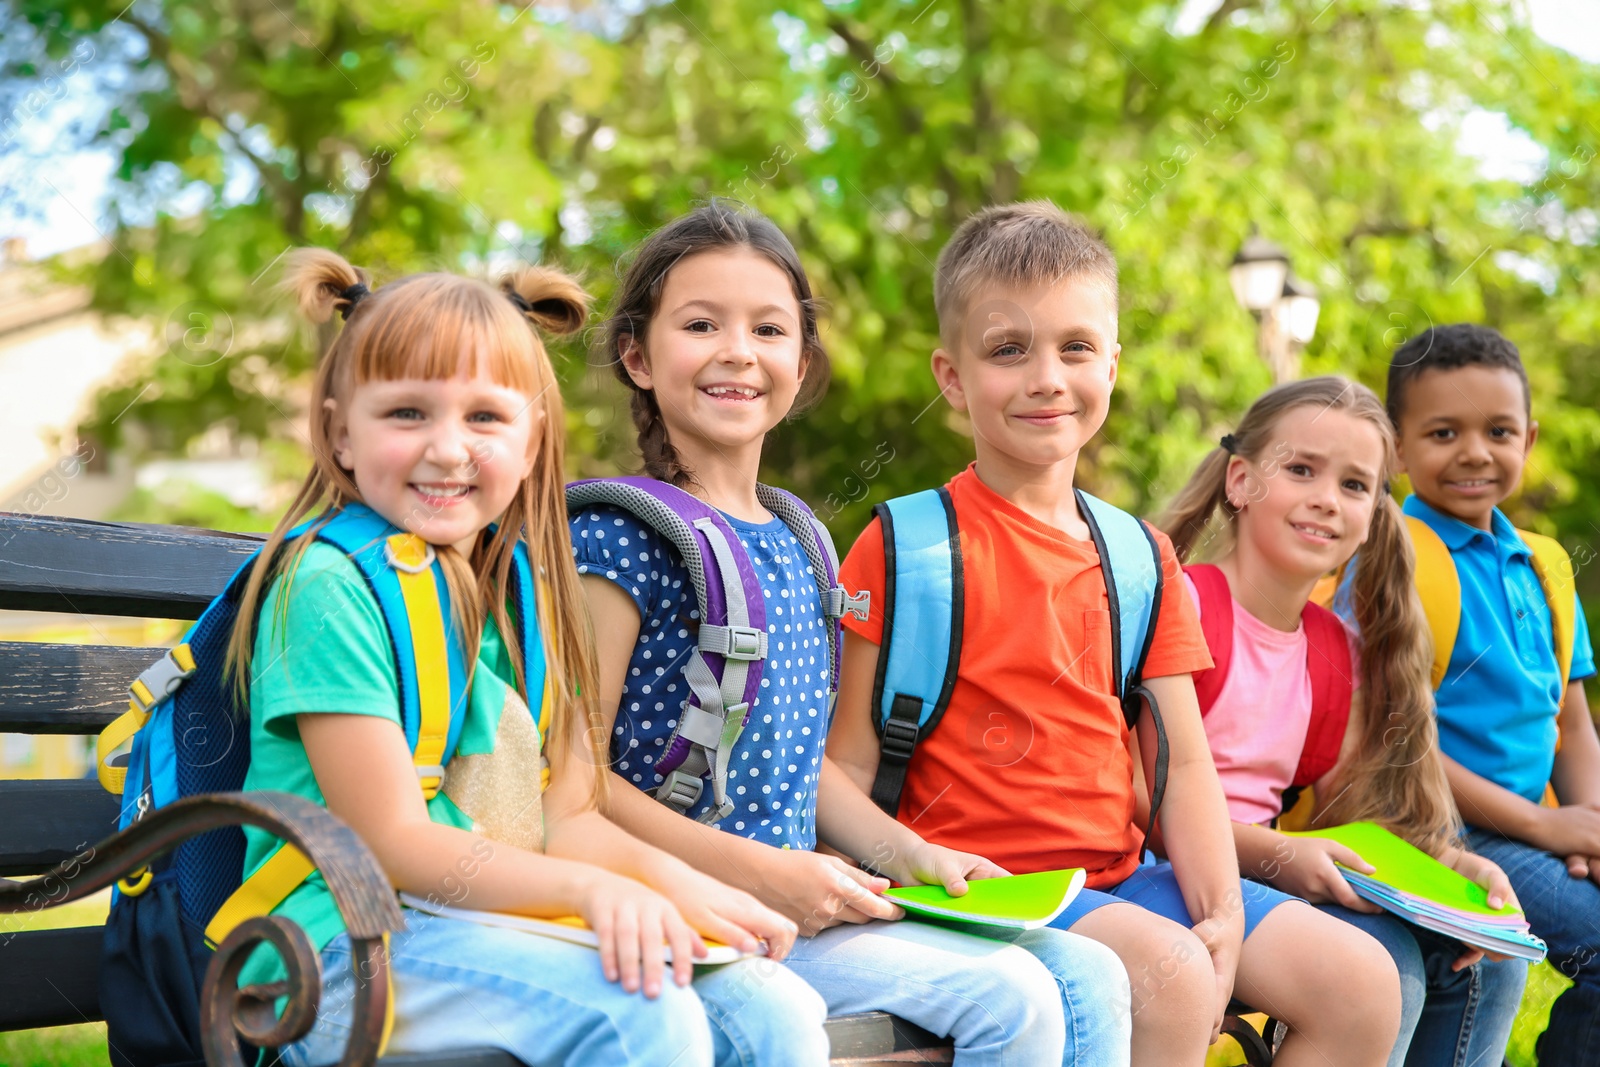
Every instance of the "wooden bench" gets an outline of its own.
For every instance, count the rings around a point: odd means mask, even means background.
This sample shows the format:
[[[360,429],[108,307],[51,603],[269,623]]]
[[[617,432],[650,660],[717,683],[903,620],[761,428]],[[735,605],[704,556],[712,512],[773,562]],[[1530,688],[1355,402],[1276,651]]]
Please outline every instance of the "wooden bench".
[[[0,1031],[102,1020],[98,989],[102,928],[90,927],[41,931],[19,930],[9,914],[32,912],[89,896],[195,835],[223,826],[254,824],[295,842],[324,869],[360,956],[380,953],[382,933],[400,926],[399,908],[375,858],[354,833],[322,808],[278,793],[193,798],[147,817],[123,834],[115,834],[119,802],[90,779],[0,782]],[[0,610],[194,620],[262,538],[170,527],[0,514]],[[94,735],[127,707],[127,685],[165,648],[0,641],[0,733]],[[221,945],[210,969],[202,1014],[208,1064],[239,1063],[239,1035],[260,1045],[284,1044],[308,1029],[316,1009],[310,974],[292,971],[288,991],[302,1028],[276,1026],[262,999],[237,993],[238,964],[265,932],[262,919],[248,923]],[[950,1063],[950,1043],[883,1013],[867,1013],[828,1020],[835,1064]],[[373,1063],[386,986],[379,981],[357,996],[355,1033],[343,1063]],[[387,1056],[385,1065],[515,1067],[517,1060],[497,1049],[473,1049],[442,1056]]]

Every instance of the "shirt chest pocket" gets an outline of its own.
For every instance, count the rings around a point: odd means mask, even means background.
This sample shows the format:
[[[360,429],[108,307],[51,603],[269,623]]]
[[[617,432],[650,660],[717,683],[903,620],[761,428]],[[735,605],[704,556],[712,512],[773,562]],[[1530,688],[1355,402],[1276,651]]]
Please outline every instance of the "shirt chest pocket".
[[[1073,672],[1085,688],[1101,693],[1114,694],[1116,690],[1113,678],[1113,662],[1111,628],[1111,612],[1107,609],[1081,610],[1081,629],[1070,652],[1078,658]]]

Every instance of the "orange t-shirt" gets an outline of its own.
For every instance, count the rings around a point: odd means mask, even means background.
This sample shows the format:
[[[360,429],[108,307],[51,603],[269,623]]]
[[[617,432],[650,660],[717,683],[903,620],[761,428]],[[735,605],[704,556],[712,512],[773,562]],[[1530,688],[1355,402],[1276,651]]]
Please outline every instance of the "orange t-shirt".
[[[982,855],[1016,874],[1082,866],[1092,887],[1116,885],[1138,865],[1143,833],[1134,823],[1133,766],[1112,668],[1109,603],[1095,547],[1035,518],[987,487],[971,466],[947,483],[957,514],[964,581],[964,613],[960,661],[950,704],[937,728],[918,744],[908,770],[897,817],[925,838],[943,846]],[[1156,632],[1143,676],[1153,678],[1204,670],[1213,665],[1184,581],[1165,581]],[[880,522],[875,519],[853,545],[839,575],[848,591],[871,591],[871,610],[865,623],[847,614],[843,625],[875,644],[882,644],[885,559]],[[1181,574],[1169,539],[1156,531],[1166,576]]]

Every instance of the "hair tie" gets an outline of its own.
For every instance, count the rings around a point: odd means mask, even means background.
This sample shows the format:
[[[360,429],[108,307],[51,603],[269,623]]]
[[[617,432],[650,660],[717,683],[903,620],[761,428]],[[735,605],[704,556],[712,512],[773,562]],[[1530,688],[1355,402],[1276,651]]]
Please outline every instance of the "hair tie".
[[[1231,455],[1237,455],[1237,442],[1235,437],[1231,432],[1222,436],[1219,443],[1224,450]]]
[[[529,314],[533,312],[533,305],[524,297],[519,293],[514,290],[504,290],[509,300],[525,314]]]
[[[363,283],[359,281],[347,287],[338,294],[338,298],[346,302],[339,308],[342,318],[347,322],[357,303],[371,293],[368,287]]]

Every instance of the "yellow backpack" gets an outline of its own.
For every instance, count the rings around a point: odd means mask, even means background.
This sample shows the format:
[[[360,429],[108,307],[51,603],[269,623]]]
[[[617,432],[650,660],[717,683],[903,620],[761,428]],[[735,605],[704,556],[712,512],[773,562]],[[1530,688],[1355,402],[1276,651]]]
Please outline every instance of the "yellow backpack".
[[[1416,584],[1434,641],[1433,686],[1437,689],[1443,682],[1459,629],[1461,606],[1460,582],[1451,553],[1440,537],[1424,521],[1407,515],[1407,524],[1416,555]],[[1517,531],[1532,551],[1532,562],[1551,612],[1553,641],[1562,682],[1563,705],[1574,653],[1576,614],[1574,570],[1568,553],[1555,539],[1527,531]]]
[[[1460,580],[1450,551],[1435,531],[1418,517],[1405,517],[1416,556],[1416,584],[1433,639],[1434,655],[1431,676],[1435,691],[1441,686],[1451,658],[1460,624],[1461,604]],[[1562,684],[1557,711],[1558,719],[1564,705],[1574,653],[1576,622],[1575,574],[1568,552],[1555,539],[1528,531],[1517,531],[1532,552],[1531,559],[1551,613],[1553,643]],[[1551,808],[1559,805],[1552,785],[1547,784],[1543,803]],[[1562,740],[1558,731],[1556,748],[1559,752]]]
[[[1430,677],[1435,691],[1441,686],[1451,659],[1460,624],[1461,590],[1459,577],[1449,548],[1432,528],[1418,518],[1406,516],[1407,527],[1415,552],[1415,581],[1433,640],[1434,656]],[[1562,683],[1557,715],[1564,704],[1573,659],[1576,628],[1575,572],[1568,553],[1555,539],[1525,530],[1517,531],[1532,552],[1531,562],[1540,581],[1551,614],[1553,642]],[[1312,601],[1330,607],[1343,572],[1321,579],[1313,592]],[[1553,789],[1547,786],[1544,803],[1557,807]]]

